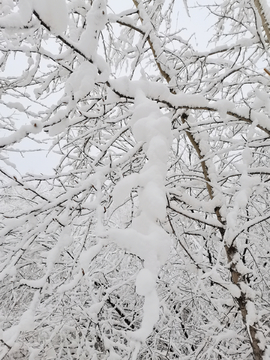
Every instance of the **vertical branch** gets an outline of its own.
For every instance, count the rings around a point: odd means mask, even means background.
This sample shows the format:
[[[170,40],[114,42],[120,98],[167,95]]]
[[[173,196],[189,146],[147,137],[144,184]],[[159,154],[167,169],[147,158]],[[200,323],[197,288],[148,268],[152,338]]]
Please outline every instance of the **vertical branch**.
[[[270,27],[269,20],[266,15],[266,7],[268,7],[268,5],[263,0],[263,6],[261,0],[254,0],[254,3],[257,9],[259,15],[261,19],[263,28],[267,37],[268,42],[270,45]],[[269,14],[269,9],[268,12]]]

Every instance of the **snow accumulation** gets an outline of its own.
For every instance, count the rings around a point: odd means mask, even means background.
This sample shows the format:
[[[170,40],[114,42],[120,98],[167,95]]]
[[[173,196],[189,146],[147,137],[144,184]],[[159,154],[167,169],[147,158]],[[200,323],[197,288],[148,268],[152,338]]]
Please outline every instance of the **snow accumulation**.
[[[102,242],[99,242],[99,243],[93,246],[87,250],[81,253],[81,255],[79,260],[82,270],[83,268],[86,272],[88,268],[90,263],[93,259],[101,250],[103,245]]]
[[[155,323],[158,321],[159,317],[159,299],[156,290],[153,290],[145,296],[145,300],[143,308],[144,314],[140,329],[139,329],[134,332],[129,332],[129,334],[131,338],[140,342],[144,342],[149,335],[150,335],[153,330]]]
[[[21,126],[17,131],[15,131],[10,135],[5,137],[1,137],[0,140],[0,147],[14,143],[18,143],[25,138],[28,134],[32,133],[36,134],[42,131],[43,127],[42,125],[39,121],[35,121],[30,124]]]
[[[47,253],[47,271],[51,272],[55,262],[58,260],[61,253],[64,248],[69,246],[72,242],[73,240],[71,236],[70,237],[71,232],[70,227],[66,226],[62,231],[58,239],[58,241],[56,245]]]
[[[87,312],[90,317],[93,321],[97,323],[98,321],[98,317],[97,315],[101,310],[104,305],[105,302],[103,301],[96,303],[92,305],[92,306],[87,309]]]
[[[196,108],[201,107],[206,107],[210,105],[203,95],[194,94],[196,95],[190,95],[182,93],[174,94],[171,93],[167,85],[155,82],[152,82],[141,79],[136,81],[135,80],[131,81],[125,76],[117,79],[111,79],[110,83],[113,89],[114,89],[121,94],[125,94],[132,97],[136,97],[139,88],[144,94],[147,98],[158,99],[165,102],[168,101],[172,106],[179,107],[183,106]],[[221,107],[218,108],[222,111]]]
[[[7,15],[1,18],[0,25],[3,26],[23,26],[27,24],[31,18],[33,11],[36,11],[42,21],[47,24],[54,35],[61,35],[66,31],[68,24],[68,10],[66,0],[48,0],[44,1],[36,0],[19,0],[19,12],[13,12],[8,9],[7,11]],[[94,1],[87,15],[87,26],[80,39],[79,43],[79,47],[85,54],[85,55],[90,57],[94,54],[97,47],[99,33],[104,27],[107,21],[106,0],[98,0]]]
[[[259,177],[251,177],[248,173],[249,168],[253,160],[251,149],[245,148],[242,154],[242,163],[239,169],[242,173],[240,180],[240,189],[236,193],[234,197],[234,204],[232,208],[228,213],[226,218],[227,222],[227,229],[225,235],[226,244],[230,245],[234,237],[237,230],[238,223],[237,222],[237,215],[239,209],[245,209],[246,206],[252,193],[253,188],[260,183]]]
[[[133,188],[138,188],[139,211],[139,215],[133,219],[131,228],[127,229],[113,229],[109,230],[109,240],[114,242],[120,247],[141,258],[144,262],[144,268],[137,273],[136,282],[136,292],[140,295],[145,297],[144,312],[141,328],[133,333],[129,333],[131,338],[136,341],[143,342],[150,335],[159,316],[159,301],[155,286],[157,275],[160,267],[166,260],[169,254],[171,244],[169,235],[157,224],[157,220],[164,220],[166,213],[166,202],[165,179],[167,167],[167,161],[172,140],[170,123],[169,119],[162,114],[158,106],[147,98],[143,92],[138,91],[135,97],[135,106],[133,115],[131,121],[131,127],[136,141],[142,144],[148,160],[141,172],[122,179],[116,187],[113,193],[114,206],[117,207],[122,204]]]
[[[20,0],[18,5],[19,7],[19,12],[12,12],[10,8],[7,8],[7,12],[6,16],[2,17],[0,22],[1,26],[22,26],[26,25],[30,20],[34,10],[38,13],[42,21],[46,23],[54,34],[58,35],[62,34],[66,30],[68,23],[68,13],[66,4],[66,0],[48,0],[44,1],[36,0]],[[61,14],[61,16],[58,15]]]
[[[66,2],[65,0],[48,0],[44,1],[36,0],[20,0],[28,3],[28,9],[31,2],[34,9],[45,23],[48,24],[51,29],[51,31],[57,35],[64,33],[67,27],[68,21],[68,14]]]
[[[146,296],[148,293],[152,292],[155,288],[155,277],[154,279],[152,272],[145,268],[141,270],[140,271],[137,276],[136,281],[136,291],[138,295]]]
[[[103,30],[107,21],[107,17],[106,0],[97,0],[93,2],[93,3],[86,17],[86,27],[84,31],[81,36],[78,46],[83,52],[87,57],[92,58],[96,52],[98,44],[98,39],[100,31]]]
[[[215,340],[217,343],[225,339],[233,339],[238,337],[243,339],[245,338],[240,335],[234,330],[225,329],[224,331],[219,334],[219,335],[215,337]]]
[[[82,278],[83,276],[82,271],[79,271],[69,283],[61,285],[58,289],[58,293],[63,293],[67,291],[72,290],[79,282]]]
[[[38,303],[39,297],[40,296],[39,291],[36,291],[29,307],[22,315],[18,324],[11,327],[4,331],[0,334],[0,338],[7,344],[11,347],[14,345],[21,331],[29,331],[33,330],[35,325],[34,316],[36,307]]]
[[[46,260],[47,270],[45,274],[42,278],[34,280],[21,279],[20,283],[23,284],[27,285],[34,288],[42,288],[45,284],[53,269],[55,262],[58,260],[61,253],[64,249],[64,248],[69,246],[72,242],[73,240],[71,236],[70,235],[71,231],[69,226],[66,226],[62,231],[62,232],[59,236],[58,241],[54,247],[46,253],[47,258]]]
[[[50,136],[54,136],[59,134],[62,132],[66,131],[70,122],[67,115],[68,114],[68,110],[67,108],[64,110],[60,110],[53,116],[51,118],[49,122],[52,124],[49,128],[49,134]]]
[[[73,95],[75,100],[78,101],[92,91],[98,74],[96,66],[95,66],[87,61],[83,61],[75,70],[71,75],[67,81],[65,87],[66,93]]]

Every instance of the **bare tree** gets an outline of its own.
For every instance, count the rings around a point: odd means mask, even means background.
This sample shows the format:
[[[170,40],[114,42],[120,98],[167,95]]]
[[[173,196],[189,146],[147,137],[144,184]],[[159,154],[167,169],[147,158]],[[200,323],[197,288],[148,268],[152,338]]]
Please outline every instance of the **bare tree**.
[[[262,1],[228,1],[202,6],[209,14],[212,36],[205,51],[198,50],[192,39],[184,39],[180,25],[174,29],[178,7],[174,0],[135,0],[117,13],[112,2],[103,0],[83,1],[21,1],[0,1],[1,100],[1,200],[0,241],[1,314],[0,359],[7,359],[204,359],[267,359],[269,355],[269,259],[270,255],[269,230],[269,149],[270,144],[269,53],[268,5]],[[19,174],[10,160],[15,152],[23,155],[44,148],[55,154],[54,174]],[[200,4],[189,8],[190,16],[201,9]]]

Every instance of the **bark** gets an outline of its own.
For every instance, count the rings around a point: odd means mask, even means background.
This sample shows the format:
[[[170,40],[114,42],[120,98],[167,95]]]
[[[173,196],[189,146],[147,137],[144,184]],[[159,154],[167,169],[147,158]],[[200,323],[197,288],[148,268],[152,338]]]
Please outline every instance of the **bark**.
[[[254,0],[254,3],[257,9],[259,15],[261,19],[263,28],[267,37],[267,41],[269,45],[270,43],[270,24],[268,22],[267,18],[266,18],[264,10],[260,1],[261,0]]]
[[[231,279],[234,285],[238,286],[241,291],[241,296],[235,299],[240,309],[243,322],[245,325],[248,333],[251,346],[252,347],[254,360],[263,360],[264,351],[260,347],[260,342],[258,334],[260,331],[258,322],[256,322],[252,325],[247,324],[247,318],[248,314],[247,309],[247,302],[253,300],[248,298],[247,294],[241,290],[241,282],[246,283],[240,273],[237,271],[235,262],[234,261],[234,256],[238,253],[238,249],[232,245],[230,247],[226,246],[225,247],[226,254],[228,259],[230,266]]]

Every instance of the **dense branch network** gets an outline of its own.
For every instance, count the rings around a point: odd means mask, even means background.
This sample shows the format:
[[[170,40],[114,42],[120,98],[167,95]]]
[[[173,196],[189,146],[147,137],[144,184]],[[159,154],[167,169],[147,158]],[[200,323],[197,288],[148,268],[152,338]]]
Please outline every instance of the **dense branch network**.
[[[210,49],[200,51],[178,31],[172,31],[178,5],[173,1],[153,1],[133,0],[131,7],[116,13],[110,1],[49,1],[46,6],[36,1],[0,3],[1,99],[1,197],[2,201],[0,227],[1,264],[0,268],[2,313],[1,320],[0,358],[10,359],[27,357],[38,359],[56,358],[127,359],[250,359],[261,360],[268,356],[269,328],[269,176],[270,116],[269,79],[263,69],[268,68],[269,28],[267,5],[264,1],[226,2],[207,6],[214,29]],[[53,152],[57,163],[51,174],[19,174],[9,159],[14,152],[26,155],[32,147]],[[18,72],[11,68],[12,57],[22,64]]]

